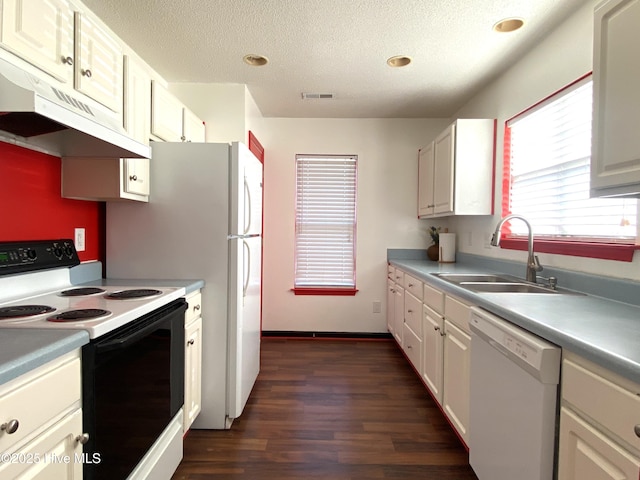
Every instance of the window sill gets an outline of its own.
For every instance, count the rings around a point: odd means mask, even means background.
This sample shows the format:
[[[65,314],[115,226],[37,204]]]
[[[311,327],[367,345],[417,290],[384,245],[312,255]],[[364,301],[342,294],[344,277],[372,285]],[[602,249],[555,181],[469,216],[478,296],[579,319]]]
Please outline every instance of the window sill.
[[[290,290],[296,295],[336,296],[355,296],[358,291],[356,288],[351,288],[329,287],[325,288],[319,287],[297,287]]]
[[[632,261],[635,250],[640,249],[640,245],[605,243],[598,243],[574,242],[555,240],[550,240],[534,239],[534,246],[536,252],[602,259],[628,262]],[[501,247],[506,249],[528,251],[528,241],[525,239],[503,238],[500,243]]]

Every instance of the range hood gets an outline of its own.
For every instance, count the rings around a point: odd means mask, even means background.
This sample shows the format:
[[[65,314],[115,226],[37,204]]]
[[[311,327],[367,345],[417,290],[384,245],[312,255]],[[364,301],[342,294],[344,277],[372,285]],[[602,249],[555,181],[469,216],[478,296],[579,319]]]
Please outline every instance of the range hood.
[[[77,94],[73,95],[53,86],[42,78],[35,76],[0,58],[0,140],[62,157],[150,158],[151,152],[150,147],[130,138],[122,128],[119,116],[114,112],[95,102],[88,103]]]

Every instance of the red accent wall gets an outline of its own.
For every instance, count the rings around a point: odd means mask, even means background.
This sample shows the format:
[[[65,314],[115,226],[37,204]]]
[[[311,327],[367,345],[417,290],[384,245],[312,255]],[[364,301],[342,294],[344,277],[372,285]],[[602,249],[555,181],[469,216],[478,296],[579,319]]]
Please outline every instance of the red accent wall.
[[[81,260],[103,260],[104,218],[104,204],[100,202],[74,200],[61,198],[61,158],[33,151],[0,141],[0,241],[12,241],[74,238],[74,227],[85,228],[86,250],[78,253]]]

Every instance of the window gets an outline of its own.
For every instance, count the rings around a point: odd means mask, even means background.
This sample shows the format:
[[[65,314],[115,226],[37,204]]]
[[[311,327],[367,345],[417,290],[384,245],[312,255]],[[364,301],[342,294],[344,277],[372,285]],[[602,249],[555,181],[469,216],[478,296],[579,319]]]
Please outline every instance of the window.
[[[519,213],[530,221],[536,238],[536,250],[564,254],[631,261],[636,238],[637,200],[617,198],[589,198],[592,108],[592,80],[588,75],[506,122],[504,154],[503,215]],[[522,222],[514,222],[502,231],[506,248],[526,249],[524,238],[527,229]]]
[[[296,155],[296,204],[295,227],[295,269],[294,292],[298,294],[309,294],[352,295],[356,294],[355,283],[356,200],[356,177],[357,157],[352,155],[343,156],[323,155]]]

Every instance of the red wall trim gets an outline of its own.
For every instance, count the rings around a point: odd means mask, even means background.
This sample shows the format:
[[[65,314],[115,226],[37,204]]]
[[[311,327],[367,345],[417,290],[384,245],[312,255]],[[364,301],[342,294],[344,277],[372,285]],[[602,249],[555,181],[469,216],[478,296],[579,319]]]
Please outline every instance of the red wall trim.
[[[635,250],[640,249],[640,246],[634,245],[576,242],[553,240],[548,240],[536,238],[534,243],[536,252],[559,254],[564,255],[630,262],[632,262]],[[500,243],[501,248],[524,251],[528,250],[528,243],[527,239],[518,239],[502,237]]]
[[[248,147],[251,152],[257,157],[260,162],[264,163],[264,148],[252,132],[253,131],[248,131]]]
[[[97,202],[74,200],[61,198],[61,158],[37,152],[0,141],[0,206],[2,206],[2,218],[0,222],[0,241],[46,240],[47,239],[74,238],[74,228],[79,227],[85,228],[86,250],[78,253],[81,261],[103,259],[100,251],[103,247],[104,229],[103,214],[104,206]]]
[[[359,289],[351,288],[292,288],[291,291],[296,295],[307,295],[330,296],[355,296]]]

